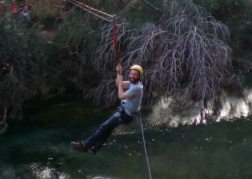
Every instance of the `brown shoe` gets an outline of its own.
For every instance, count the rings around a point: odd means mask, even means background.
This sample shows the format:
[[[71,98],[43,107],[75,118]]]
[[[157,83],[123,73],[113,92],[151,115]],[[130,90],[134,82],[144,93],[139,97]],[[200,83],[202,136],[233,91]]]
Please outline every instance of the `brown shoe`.
[[[87,152],[88,150],[85,145],[85,143],[84,145],[81,141],[77,142],[72,141],[71,144],[73,148],[73,149],[83,152]]]

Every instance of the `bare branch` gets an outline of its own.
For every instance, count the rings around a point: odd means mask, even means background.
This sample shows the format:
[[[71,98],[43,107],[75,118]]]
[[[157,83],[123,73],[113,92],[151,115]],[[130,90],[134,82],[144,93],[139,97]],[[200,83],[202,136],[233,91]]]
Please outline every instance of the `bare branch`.
[[[189,1],[170,1],[166,0],[164,4],[163,14],[158,24],[146,23],[139,29],[130,29],[130,26],[124,21],[120,24],[119,33],[121,60],[124,68],[128,69],[131,64],[138,63],[144,67],[145,73],[143,81],[145,86],[145,95],[147,102],[156,94],[167,95],[171,95],[179,101],[186,102],[192,98],[195,100],[203,100],[218,97],[219,91],[223,86],[230,85],[240,86],[243,80],[240,76],[235,74],[232,66],[231,49],[226,42],[229,40],[229,32],[227,26],[216,20],[206,12],[203,8],[196,5]],[[113,59],[114,52],[111,33],[112,29],[112,25],[105,25],[101,31],[101,44],[97,51],[98,55],[95,63],[98,68],[103,68],[106,81],[112,81],[115,76],[106,70],[115,68],[115,61]],[[104,82],[97,89],[104,95],[103,89],[110,98],[116,93],[111,89]],[[113,102],[115,98],[111,98],[108,102]]]

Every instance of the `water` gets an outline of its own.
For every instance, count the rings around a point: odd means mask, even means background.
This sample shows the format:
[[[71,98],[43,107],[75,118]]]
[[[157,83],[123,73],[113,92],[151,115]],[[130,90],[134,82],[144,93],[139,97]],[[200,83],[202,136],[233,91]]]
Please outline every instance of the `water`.
[[[72,140],[78,140],[83,137],[88,137],[99,125],[104,120],[112,113],[112,110],[100,110],[76,97],[71,96],[66,98],[57,97],[50,100],[46,100],[34,102],[25,109],[23,120],[9,122],[10,127],[7,133],[0,137],[1,148],[0,149],[0,178],[3,179],[148,179],[149,177],[144,152],[139,124],[133,123],[127,126],[122,126],[117,129],[109,139],[104,147],[95,155],[73,151],[68,143]],[[153,179],[210,179],[227,178],[248,179],[252,178],[252,121],[243,119],[230,122],[223,122],[213,123],[209,125],[187,126],[181,126],[174,128],[161,127],[145,131],[146,142]]]

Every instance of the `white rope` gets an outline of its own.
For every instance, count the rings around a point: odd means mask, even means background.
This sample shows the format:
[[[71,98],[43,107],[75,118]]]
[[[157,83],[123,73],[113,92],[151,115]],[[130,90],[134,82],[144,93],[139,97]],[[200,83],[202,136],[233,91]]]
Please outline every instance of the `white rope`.
[[[127,10],[137,2],[137,0],[132,0],[128,5],[117,14],[117,16],[120,16]]]
[[[138,115],[138,118],[140,122],[142,137],[144,147],[146,160],[149,174],[150,179],[152,179],[152,177],[150,165],[148,157],[148,155],[145,141],[144,130],[142,120],[140,112]]]
[[[104,12],[98,10],[84,4],[75,0],[68,0],[68,1],[82,9],[96,16],[97,17],[98,17],[106,21],[110,22],[113,20],[109,20],[111,19],[114,17],[113,16]],[[109,17],[107,18],[105,17],[102,16],[106,16]],[[99,13],[101,14],[98,14]],[[108,18],[111,18],[109,19]]]
[[[91,7],[78,1],[79,0],[66,0],[73,4],[86,11],[106,21],[111,22],[112,22],[115,16],[116,15],[111,15],[104,12]],[[116,16],[120,16],[131,7],[139,0],[132,0],[126,7],[119,12]]]

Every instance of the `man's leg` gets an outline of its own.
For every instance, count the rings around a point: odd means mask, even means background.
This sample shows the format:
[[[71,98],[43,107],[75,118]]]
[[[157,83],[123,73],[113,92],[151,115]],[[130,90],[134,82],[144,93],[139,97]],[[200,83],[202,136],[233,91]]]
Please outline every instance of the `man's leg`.
[[[119,112],[115,112],[110,118],[100,125],[100,126],[92,136],[91,136],[87,139],[83,141],[77,142],[71,142],[72,145],[74,149],[84,152],[89,151],[93,153],[95,153],[103,144],[107,139],[111,133],[114,128],[123,123],[122,122],[120,119],[120,114]]]
[[[87,148],[91,148],[94,151],[98,150],[100,148],[110,135],[114,128],[115,128],[121,124],[122,124],[121,120],[120,119],[120,113],[118,112],[116,112],[106,121],[100,125],[100,126],[92,136],[87,139],[83,142],[84,144]]]
[[[120,111],[122,112],[117,112],[101,125],[99,128],[91,137],[84,141],[84,145],[86,146],[95,152],[96,151],[101,148],[103,144],[107,139],[110,135],[113,130],[113,129],[122,124],[127,124],[133,121],[133,117],[126,114],[125,111]]]
[[[133,117],[128,115],[123,111],[120,112],[122,113],[118,112],[114,113],[109,119],[102,124],[100,126],[96,131],[94,134],[84,141],[78,142],[73,142],[71,143],[74,149],[81,151],[89,151],[93,153],[94,153],[99,149],[101,148],[103,144],[107,139],[110,135],[114,128],[115,128],[121,124],[127,124],[133,121]]]

